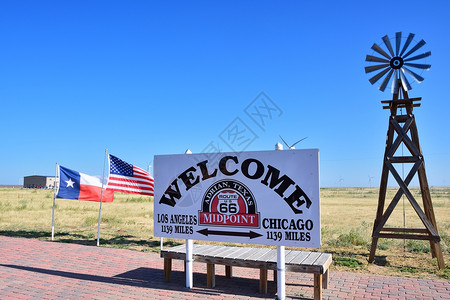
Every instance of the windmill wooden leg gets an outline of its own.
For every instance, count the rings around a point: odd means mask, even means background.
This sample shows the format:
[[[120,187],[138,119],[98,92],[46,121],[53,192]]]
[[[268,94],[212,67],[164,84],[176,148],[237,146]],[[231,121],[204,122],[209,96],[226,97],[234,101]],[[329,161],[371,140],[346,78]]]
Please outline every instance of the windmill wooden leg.
[[[426,175],[424,163],[421,166],[418,171],[419,182],[420,184],[423,203],[424,208],[424,212],[426,216],[430,221],[436,232],[438,232],[437,224],[435,216],[431,199],[431,194],[430,192]],[[440,242],[430,240],[430,246],[432,257],[437,259],[439,269],[445,268],[445,264],[441,247]],[[416,132],[418,130],[415,128]]]
[[[436,258],[437,257],[437,253],[436,253],[437,251],[435,245],[436,244],[432,241],[430,241],[430,248],[432,256],[432,258]]]
[[[445,268],[445,264],[442,251],[440,244],[440,242],[431,242],[434,244],[435,252],[439,269],[443,269]]]
[[[425,215],[429,219],[433,226],[437,233],[438,231],[437,224],[435,216],[431,199],[431,194],[429,189],[428,182],[425,169],[425,164],[424,162],[418,170],[418,175],[419,181],[422,197]],[[437,259],[439,269],[445,268],[445,265],[441,248],[440,243],[430,240],[430,246],[432,257]],[[420,146],[417,127],[415,121],[411,129],[411,136],[412,140],[416,146],[419,150],[422,156],[422,151]]]
[[[429,191],[424,165],[418,171],[420,186],[421,184],[421,191],[423,200],[424,210],[425,214],[432,224],[437,233],[438,232],[437,225],[432,204],[431,199],[430,191]],[[439,269],[445,268],[445,264],[441,247],[440,242],[430,240],[430,246],[432,257],[437,259]]]
[[[371,263],[375,262],[374,261],[375,255],[378,239],[377,237],[373,237],[372,239],[372,243],[371,247],[370,254],[368,262]]]
[[[382,178],[381,178],[378,204],[376,218],[374,222],[373,230],[372,235],[372,244],[369,259],[369,263],[373,263],[375,255],[378,239],[376,235],[380,233],[376,229],[381,221],[382,219],[384,209],[386,193],[389,170],[386,165],[386,163],[383,163]],[[393,131],[390,125],[388,132],[387,142],[387,146],[386,153],[392,143]]]

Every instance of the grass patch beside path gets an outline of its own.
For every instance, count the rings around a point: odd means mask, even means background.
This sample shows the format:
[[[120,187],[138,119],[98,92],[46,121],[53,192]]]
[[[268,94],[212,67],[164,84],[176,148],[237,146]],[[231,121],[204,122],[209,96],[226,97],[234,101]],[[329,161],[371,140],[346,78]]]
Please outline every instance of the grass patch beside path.
[[[322,248],[312,250],[333,253],[332,270],[385,275],[414,277],[450,280],[450,188],[431,188],[431,194],[438,227],[442,240],[441,244],[447,266],[444,270],[438,270],[436,259],[432,259],[428,241],[409,241],[386,239],[379,240],[374,264],[368,264],[369,249],[371,244],[371,234],[378,203],[378,188],[321,188],[321,218]],[[116,194],[113,203],[102,204],[101,246],[116,248],[123,248],[148,252],[159,252],[161,239],[153,237],[153,198],[138,195]],[[53,190],[35,190],[16,188],[0,188],[0,235],[39,239],[47,241],[51,240],[51,227]],[[97,226],[99,203],[95,202],[56,199],[55,238],[57,242],[74,243],[96,246]],[[406,199],[405,211],[407,227],[424,228],[422,223]],[[403,206],[401,200],[389,219],[387,227],[403,227]],[[184,243],[184,240],[165,239],[164,247],[169,247]],[[398,189],[388,189],[387,202],[392,198]],[[411,189],[413,193],[421,203],[418,189]]]

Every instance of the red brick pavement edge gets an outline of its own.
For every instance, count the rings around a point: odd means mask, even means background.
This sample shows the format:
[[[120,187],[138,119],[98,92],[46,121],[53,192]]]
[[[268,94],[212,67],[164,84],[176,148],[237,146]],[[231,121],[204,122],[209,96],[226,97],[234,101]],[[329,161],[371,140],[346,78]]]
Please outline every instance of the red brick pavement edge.
[[[190,289],[185,288],[185,279],[182,262],[174,261],[172,280],[169,284],[163,280],[163,261],[157,253],[149,253],[120,249],[41,241],[33,239],[14,238],[0,236],[0,299],[125,299],[197,299],[201,298],[216,299],[272,299],[276,297],[276,283],[269,281],[269,293],[265,295],[258,293],[259,281],[259,271],[255,269],[241,268],[233,268],[233,278],[225,278],[224,267],[216,266],[216,287],[212,289],[206,288],[206,265],[201,263],[194,263],[194,288]],[[323,299],[450,299],[450,281],[430,280],[334,272],[330,272],[330,286],[323,294]],[[286,280],[286,294],[288,299],[311,299],[313,295],[313,279],[311,274],[287,273]]]

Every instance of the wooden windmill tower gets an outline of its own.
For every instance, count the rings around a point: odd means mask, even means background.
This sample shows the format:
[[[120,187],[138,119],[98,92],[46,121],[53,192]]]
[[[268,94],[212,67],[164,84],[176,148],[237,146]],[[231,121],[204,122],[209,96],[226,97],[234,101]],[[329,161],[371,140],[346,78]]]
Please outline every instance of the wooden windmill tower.
[[[421,150],[416,122],[413,113],[413,107],[419,107],[421,98],[409,98],[408,91],[412,89],[405,75],[410,76],[419,83],[425,79],[410,69],[414,68],[424,70],[428,70],[432,65],[414,62],[432,55],[430,51],[417,55],[411,55],[426,44],[423,39],[408,50],[415,34],[410,33],[402,47],[402,33],[397,31],[395,39],[395,52],[387,35],[381,39],[388,52],[375,43],[371,48],[383,57],[367,55],[366,61],[378,63],[365,68],[366,73],[380,71],[369,80],[372,85],[384,77],[378,89],[384,91],[392,77],[392,89],[393,96],[392,100],[381,101],[384,109],[389,109],[390,113],[380,187],[376,218],[374,222],[369,262],[374,261],[378,238],[429,240],[433,258],[437,258],[439,268],[445,267],[434,211],[425,170],[424,158]],[[402,196],[406,197],[424,226],[424,228],[409,228],[387,227],[386,224],[394,209]],[[389,174],[393,176],[399,187],[398,191],[385,209],[386,193]],[[423,209],[418,203],[408,187],[411,181],[417,173],[418,176],[423,205]],[[409,164],[413,166],[405,178],[402,178],[395,168],[394,164]],[[398,155],[397,151],[403,143],[410,155]]]

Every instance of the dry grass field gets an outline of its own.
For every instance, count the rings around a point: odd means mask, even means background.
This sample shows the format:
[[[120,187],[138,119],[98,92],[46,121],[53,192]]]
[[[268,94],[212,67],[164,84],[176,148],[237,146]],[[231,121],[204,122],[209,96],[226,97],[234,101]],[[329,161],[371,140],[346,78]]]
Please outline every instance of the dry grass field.
[[[436,260],[431,258],[429,243],[422,241],[383,239],[379,240],[375,263],[371,264],[367,263],[371,241],[371,233],[377,207],[378,195],[378,188],[321,188],[321,199],[322,247],[320,251],[333,253],[333,263],[332,270],[440,279],[450,280],[450,188],[436,187],[431,189],[434,209],[442,241],[441,245],[444,252],[444,258],[447,268],[438,271]],[[114,203],[104,203],[102,207],[101,238],[101,246],[133,249],[139,251],[159,251],[160,239],[152,236],[153,230],[153,199],[149,197],[121,194],[116,194]],[[51,241],[51,226],[53,190],[35,190],[16,188],[0,188],[0,235],[34,238]],[[96,245],[97,224],[99,203],[57,199],[55,218],[55,241],[91,245]],[[388,222],[388,226],[424,227],[406,198],[401,200]],[[165,247],[184,242],[177,240],[165,240]],[[389,189],[387,199],[391,199],[397,189]],[[416,197],[420,195],[418,189],[412,189]]]

